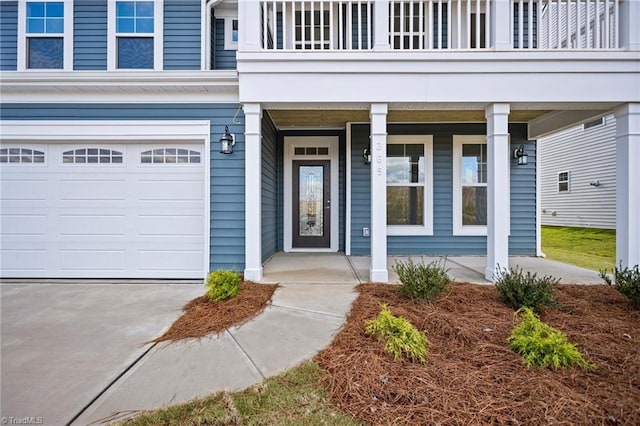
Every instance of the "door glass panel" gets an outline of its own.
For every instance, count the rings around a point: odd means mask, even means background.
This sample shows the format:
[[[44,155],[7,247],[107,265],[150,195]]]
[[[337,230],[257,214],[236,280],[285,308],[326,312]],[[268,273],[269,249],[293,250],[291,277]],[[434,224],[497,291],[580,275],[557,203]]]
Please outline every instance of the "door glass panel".
[[[299,236],[323,236],[323,192],[323,166],[299,166]]]

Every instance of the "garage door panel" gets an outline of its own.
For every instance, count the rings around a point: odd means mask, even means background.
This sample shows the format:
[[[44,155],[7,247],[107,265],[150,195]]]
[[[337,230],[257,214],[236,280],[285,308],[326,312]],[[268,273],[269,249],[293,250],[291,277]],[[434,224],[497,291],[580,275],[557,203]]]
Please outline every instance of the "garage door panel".
[[[41,215],[17,214],[8,214],[3,211],[0,227],[0,233],[3,237],[10,236],[42,236],[47,234],[47,216],[43,214]]]
[[[201,235],[203,226],[203,217],[196,215],[192,216],[182,215],[173,215],[171,216],[139,216],[139,235],[172,236],[181,236],[192,235],[197,236]]]
[[[3,174],[1,185],[1,199],[9,201],[43,201],[47,199],[48,187],[48,183],[46,179],[28,180],[7,179],[5,172]]]
[[[139,268],[142,270],[170,270],[193,271],[197,271],[201,269],[202,261],[202,250],[172,250],[168,251],[154,250],[141,250],[139,253]]]
[[[85,249],[75,249],[71,250],[63,249],[58,251],[59,265],[60,271],[124,271],[126,268],[125,257],[125,250],[107,250]]]
[[[127,180],[109,180],[99,181],[93,180],[89,181],[83,180],[62,180],[60,187],[60,198],[63,200],[101,201],[112,201],[125,200],[127,185]]]
[[[60,215],[59,220],[59,234],[63,236],[121,236],[125,235],[126,229],[126,215],[96,215],[87,214],[85,215]]]
[[[157,201],[185,201],[202,200],[203,192],[204,189],[202,180],[188,180],[178,181],[156,180],[143,180],[139,182],[139,194],[138,196],[140,200]]]
[[[0,249],[0,266],[3,271],[12,272],[30,272],[45,271],[46,269],[44,262],[47,256],[47,250],[43,249],[4,249]]]

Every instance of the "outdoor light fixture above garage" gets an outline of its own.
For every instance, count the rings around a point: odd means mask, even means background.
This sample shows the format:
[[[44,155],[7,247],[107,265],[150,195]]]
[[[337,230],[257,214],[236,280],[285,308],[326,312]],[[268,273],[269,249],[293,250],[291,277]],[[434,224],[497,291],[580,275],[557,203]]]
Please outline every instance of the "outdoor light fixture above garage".
[[[235,144],[235,138],[234,134],[229,133],[228,126],[225,126],[225,132],[220,139],[220,153],[227,154],[233,154],[233,148]]]
[[[513,151],[513,158],[518,160],[518,165],[527,165],[528,163],[528,156],[525,150],[524,149],[524,145],[520,145],[518,148]]]

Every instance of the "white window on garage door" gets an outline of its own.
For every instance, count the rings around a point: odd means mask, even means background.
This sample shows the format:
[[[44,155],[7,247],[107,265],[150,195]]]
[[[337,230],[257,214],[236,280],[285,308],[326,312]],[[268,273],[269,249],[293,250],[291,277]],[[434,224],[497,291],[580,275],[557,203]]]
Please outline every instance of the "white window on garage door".
[[[110,149],[94,147],[84,147],[75,149],[64,151],[62,155],[63,163],[68,164],[123,164],[123,155],[122,151]]]
[[[44,150],[22,147],[8,147],[4,148],[0,148],[0,163],[23,164],[45,164],[45,154]]]
[[[140,156],[140,162],[143,164],[200,164],[201,159],[201,155],[200,151],[183,148],[176,148],[173,147],[169,148],[156,148],[143,151]]]

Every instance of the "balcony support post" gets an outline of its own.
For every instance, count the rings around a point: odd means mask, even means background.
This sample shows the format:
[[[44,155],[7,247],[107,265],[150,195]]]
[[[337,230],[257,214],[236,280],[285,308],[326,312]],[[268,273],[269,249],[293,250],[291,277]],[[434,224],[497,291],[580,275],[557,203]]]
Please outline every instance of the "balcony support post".
[[[372,160],[371,165],[371,253],[370,282],[388,282],[387,258],[387,217],[386,170],[387,132],[387,122],[388,104],[372,104],[370,108],[371,129],[370,138]]]
[[[640,25],[638,25],[638,19],[640,19],[640,2],[633,0],[626,0],[621,2],[620,3],[619,16],[620,46],[622,49],[636,51],[640,50]]]
[[[489,281],[495,282],[501,268],[509,268],[508,259],[509,251],[508,246],[510,223],[510,162],[508,120],[510,109],[510,104],[490,104],[485,111],[487,122],[487,217],[487,263],[484,277]]]
[[[390,0],[375,0],[374,11],[374,50],[390,50],[389,27],[389,14]]]
[[[491,4],[491,23],[490,21],[491,47],[496,51],[513,49],[513,44],[511,38],[511,32],[513,16],[511,11],[510,0],[494,0]]]
[[[245,119],[245,260],[244,279],[258,282],[262,280],[263,273],[262,262],[262,248],[261,195],[261,163],[262,137],[261,132],[262,106],[257,103],[243,104]]]
[[[238,50],[241,51],[257,51],[262,49],[260,35],[261,9],[261,5],[259,1],[241,1],[238,2],[239,31]]]
[[[633,267],[640,264],[640,203],[640,169],[638,165],[640,161],[640,103],[630,103],[622,106],[615,110],[616,126],[616,262],[624,267]]]

